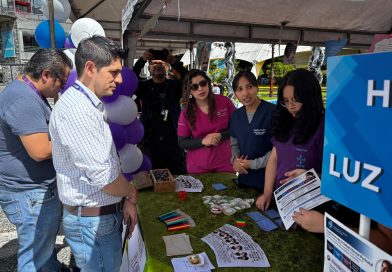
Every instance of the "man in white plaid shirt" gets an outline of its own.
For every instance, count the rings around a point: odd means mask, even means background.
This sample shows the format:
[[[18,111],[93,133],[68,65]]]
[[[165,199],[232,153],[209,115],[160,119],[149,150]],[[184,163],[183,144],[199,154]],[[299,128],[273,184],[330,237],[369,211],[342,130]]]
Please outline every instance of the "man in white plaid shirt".
[[[109,126],[105,119],[104,107],[100,99],[104,96],[112,96],[117,85],[122,83],[121,71],[122,69],[121,60],[124,55],[124,50],[120,49],[114,42],[104,37],[96,36],[81,41],[75,55],[75,59],[78,78],[74,85],[65,92],[55,106],[50,121],[49,129],[52,137],[53,153],[53,160],[56,171],[60,199],[64,205],[63,213],[63,227],[66,241],[70,246],[75,258],[76,264],[84,271],[119,271],[122,257],[121,247],[122,221],[131,220],[131,232],[137,221],[137,191],[126,179],[121,173],[119,160],[115,148]],[[126,199],[121,206],[122,198]]]

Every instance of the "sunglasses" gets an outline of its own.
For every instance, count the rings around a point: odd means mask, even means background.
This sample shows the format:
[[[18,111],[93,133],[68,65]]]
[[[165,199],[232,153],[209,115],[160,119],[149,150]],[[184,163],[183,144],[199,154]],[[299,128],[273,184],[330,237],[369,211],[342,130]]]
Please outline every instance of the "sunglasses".
[[[191,90],[193,90],[194,91],[199,89],[199,87],[206,87],[208,83],[208,81],[206,80],[202,80],[198,83],[195,83],[190,85]]]

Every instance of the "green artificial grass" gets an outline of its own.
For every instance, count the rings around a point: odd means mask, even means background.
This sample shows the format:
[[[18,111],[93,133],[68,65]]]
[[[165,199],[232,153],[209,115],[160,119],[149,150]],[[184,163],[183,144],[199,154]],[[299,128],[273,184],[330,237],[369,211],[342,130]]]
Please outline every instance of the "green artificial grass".
[[[146,245],[148,257],[146,268],[146,272],[159,272],[172,271],[171,258],[166,256],[165,245],[161,237],[167,235],[182,233],[187,233],[190,237],[191,244],[195,253],[206,252],[217,271],[238,272],[267,270],[272,271],[322,271],[323,265],[323,240],[313,234],[300,230],[289,230],[279,229],[267,233],[260,230],[250,217],[246,216],[247,212],[257,210],[254,205],[249,209],[231,216],[219,215],[212,214],[202,201],[201,196],[206,195],[226,195],[244,198],[253,198],[259,194],[254,190],[238,188],[232,181],[235,176],[231,174],[218,174],[194,175],[204,183],[204,189],[202,193],[187,193],[187,198],[184,202],[179,201],[178,193],[154,193],[152,189],[140,192],[138,202],[142,233]],[[232,225],[237,218],[245,219],[247,226],[243,230],[250,235],[259,244],[266,254],[271,266],[267,269],[255,268],[218,268],[215,255],[208,245],[201,241],[201,238],[227,223]],[[193,218],[196,224],[195,228],[174,232],[168,232],[164,224],[158,220],[157,216],[179,208]],[[230,188],[218,192],[212,187],[212,183],[222,183]]]

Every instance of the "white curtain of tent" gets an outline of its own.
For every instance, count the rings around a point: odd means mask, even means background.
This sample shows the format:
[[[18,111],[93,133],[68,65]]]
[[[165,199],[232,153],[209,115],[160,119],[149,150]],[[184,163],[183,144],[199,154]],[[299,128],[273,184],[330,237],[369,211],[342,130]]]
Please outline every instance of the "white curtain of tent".
[[[271,44],[265,44],[243,43],[235,43],[235,58],[253,63],[252,73],[256,74],[256,63],[262,61],[266,60],[272,57],[272,48]],[[224,59],[226,49],[222,46],[218,46],[219,42],[212,44],[210,59]],[[275,49],[274,57],[283,56],[286,45],[280,45],[280,53],[279,50],[279,46],[275,45],[274,49]],[[185,65],[190,65],[190,55],[188,49],[183,56],[181,60]],[[297,46],[297,52],[310,51],[312,47],[308,46]],[[194,49],[196,55],[196,49]]]

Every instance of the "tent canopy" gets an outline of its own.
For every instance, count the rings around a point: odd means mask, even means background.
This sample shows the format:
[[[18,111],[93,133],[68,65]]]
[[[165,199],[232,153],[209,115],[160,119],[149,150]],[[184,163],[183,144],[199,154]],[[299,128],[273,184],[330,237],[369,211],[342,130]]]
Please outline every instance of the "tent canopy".
[[[196,1],[188,0],[133,0],[136,4],[124,41],[127,46],[138,48],[142,52],[147,48],[155,47],[182,48],[189,47],[192,41],[221,41],[263,43],[273,43],[293,41],[299,41],[299,45],[321,45],[327,40],[335,40],[347,38],[351,47],[369,47],[374,33],[390,33],[392,28],[392,0],[265,0],[261,1],[247,0],[200,0]],[[70,0],[75,17],[90,17],[99,21],[105,29],[109,38],[121,40],[121,11],[126,4],[127,0],[102,0],[98,1],[86,0]],[[152,23],[153,29],[145,29],[147,21],[159,12],[166,3],[167,3],[156,24]],[[138,33],[144,30],[149,30],[144,37],[138,39]]]

